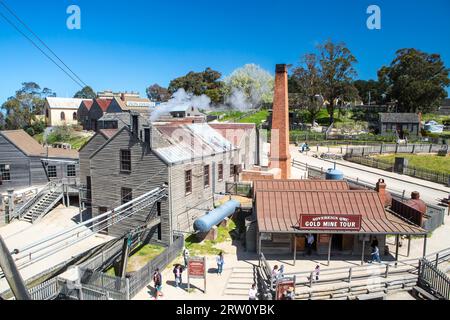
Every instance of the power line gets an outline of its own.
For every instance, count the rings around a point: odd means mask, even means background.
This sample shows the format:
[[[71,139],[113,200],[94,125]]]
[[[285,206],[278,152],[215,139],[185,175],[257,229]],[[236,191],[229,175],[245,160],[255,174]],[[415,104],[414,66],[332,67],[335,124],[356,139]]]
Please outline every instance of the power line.
[[[0,16],[8,23],[17,31],[29,41],[43,54],[60,69],[68,76],[78,85],[82,88],[84,88],[84,86],[79,82],[63,68],[51,57],[43,50],[29,37],[23,32],[10,20],[2,13],[0,11]]]
[[[10,7],[9,8],[3,0],[0,0],[0,4],[2,4],[6,9],[8,11],[28,30],[54,55],[77,79],[85,86],[89,86],[67,65],[46,43],[25,23]]]

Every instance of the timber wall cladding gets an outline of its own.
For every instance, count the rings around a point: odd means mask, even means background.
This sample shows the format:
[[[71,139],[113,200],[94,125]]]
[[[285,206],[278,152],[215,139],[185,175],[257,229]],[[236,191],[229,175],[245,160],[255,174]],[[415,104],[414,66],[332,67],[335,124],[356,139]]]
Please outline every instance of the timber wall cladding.
[[[107,141],[104,136],[100,134],[96,134],[84,147],[79,153],[80,165],[80,183],[86,185],[87,181],[86,182],[86,177],[90,175],[90,161],[89,157],[102,145]]]
[[[91,160],[92,193],[93,209],[94,216],[99,214],[98,207],[105,207],[111,209],[121,204],[121,187],[132,189],[132,193],[133,199],[156,188],[161,187],[163,183],[168,182],[168,170],[166,165],[155,155],[150,151],[146,151],[145,146],[135,139],[127,130],[123,130],[119,135],[95,155]],[[161,208],[161,223],[163,242],[167,243],[171,241],[170,236],[169,216],[168,207],[166,201],[162,201]],[[131,173],[120,173],[120,149],[131,149],[131,163],[132,169]],[[143,218],[142,216],[135,216],[135,228],[139,225]],[[112,227],[109,231],[113,233],[119,229]],[[130,226],[133,226],[133,218],[129,218]]]

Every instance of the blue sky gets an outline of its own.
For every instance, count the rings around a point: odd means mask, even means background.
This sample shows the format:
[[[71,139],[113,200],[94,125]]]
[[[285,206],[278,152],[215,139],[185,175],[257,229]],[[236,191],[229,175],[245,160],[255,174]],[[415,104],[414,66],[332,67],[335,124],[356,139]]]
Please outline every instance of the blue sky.
[[[315,45],[329,38],[336,41],[344,41],[358,59],[357,70],[360,78],[365,79],[375,78],[379,67],[392,61],[396,50],[405,47],[414,47],[429,52],[440,53],[450,68],[450,1],[446,0],[388,0],[298,1],[276,0],[235,0],[221,1],[201,0],[167,1],[146,0],[110,1],[102,0],[46,0],[36,1],[4,0],[82,79],[97,91],[106,89],[136,91],[144,95],[146,86],[156,83],[166,86],[170,80],[191,70],[198,71],[208,67],[221,71],[225,75],[247,63],[255,63],[272,72],[276,63],[296,63],[301,55],[314,50]],[[49,87],[62,96],[71,96],[80,88],[48,60],[24,38],[0,17],[0,103],[13,94],[23,81],[35,81],[43,87]],[[371,3],[381,7],[382,30],[369,30],[366,26],[366,9]],[[72,3],[81,7],[81,30],[69,30],[66,26],[66,9]],[[1,6],[0,12],[7,13]]]

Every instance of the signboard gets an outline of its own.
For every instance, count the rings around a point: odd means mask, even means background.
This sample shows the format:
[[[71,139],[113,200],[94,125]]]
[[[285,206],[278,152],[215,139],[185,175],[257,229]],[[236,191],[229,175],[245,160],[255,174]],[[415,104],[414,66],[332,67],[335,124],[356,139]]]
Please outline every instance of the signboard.
[[[191,286],[190,279],[193,278],[197,278],[204,279],[204,293],[206,293],[206,258],[204,257],[189,257],[188,260],[188,290],[190,290],[190,284]]]
[[[304,215],[300,215],[300,219],[298,223],[298,228],[308,230],[320,230],[353,231],[360,231],[361,227],[361,223],[362,215],[322,215],[306,214]]]
[[[285,300],[286,298],[283,293],[290,291],[288,290],[291,289],[291,295],[295,297],[295,276],[293,277],[287,277],[280,279],[277,281],[276,290],[276,295],[275,299],[278,300]]]
[[[205,265],[204,260],[203,258],[199,259],[191,258],[188,261],[188,272],[190,277],[193,278],[204,278],[205,274]]]

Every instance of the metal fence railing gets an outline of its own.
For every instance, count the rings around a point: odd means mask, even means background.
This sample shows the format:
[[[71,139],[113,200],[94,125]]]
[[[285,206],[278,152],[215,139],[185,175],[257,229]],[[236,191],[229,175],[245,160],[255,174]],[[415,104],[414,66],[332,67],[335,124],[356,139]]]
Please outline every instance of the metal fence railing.
[[[418,285],[422,288],[441,299],[446,300],[450,300],[450,279],[445,273],[440,270],[431,262],[426,259],[421,259],[419,262],[419,268]]]
[[[252,185],[249,183],[243,183],[227,182],[226,185],[226,193],[232,194],[233,195],[237,195],[246,197],[250,197],[252,194]]]
[[[438,183],[448,185],[450,185],[450,174],[442,172],[421,168],[411,166],[403,167],[403,174],[417,178]],[[345,159],[348,161],[367,166],[388,171],[394,172],[394,164],[388,161],[377,159],[367,156],[346,155]]]

